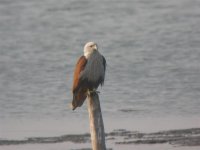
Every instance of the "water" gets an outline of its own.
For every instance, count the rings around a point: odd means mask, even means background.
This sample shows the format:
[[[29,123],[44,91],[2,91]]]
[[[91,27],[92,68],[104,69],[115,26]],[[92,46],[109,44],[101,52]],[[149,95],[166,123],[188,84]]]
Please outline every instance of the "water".
[[[20,0],[16,1],[8,0],[0,0],[0,134],[0,138],[17,138],[33,136],[57,135],[70,133],[89,132],[87,108],[86,103],[80,108],[73,112],[68,106],[72,98],[71,89],[74,66],[77,60],[83,53],[83,47],[85,43],[92,40],[98,43],[100,52],[105,56],[108,65],[106,75],[105,86],[99,89],[101,91],[100,98],[106,130],[112,130],[116,128],[149,129],[175,128],[199,126],[200,104],[200,49],[200,2],[196,0],[156,0],[110,1],[91,1],[87,0],[81,1],[67,0]]]

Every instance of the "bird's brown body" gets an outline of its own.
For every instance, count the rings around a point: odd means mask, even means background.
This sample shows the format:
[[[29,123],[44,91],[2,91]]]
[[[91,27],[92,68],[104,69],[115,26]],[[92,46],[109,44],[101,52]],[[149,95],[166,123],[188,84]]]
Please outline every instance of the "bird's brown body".
[[[101,86],[104,82],[105,73],[106,65],[106,61],[104,57],[97,51],[97,47],[95,43],[91,42],[90,42],[88,43],[87,43],[84,49],[84,56],[81,56],[78,61],[75,68],[74,73],[74,78],[72,91],[73,93],[72,108],[73,110],[77,108],[78,107],[82,106],[82,105],[85,100],[87,96],[87,92],[90,91],[96,90],[101,83]]]

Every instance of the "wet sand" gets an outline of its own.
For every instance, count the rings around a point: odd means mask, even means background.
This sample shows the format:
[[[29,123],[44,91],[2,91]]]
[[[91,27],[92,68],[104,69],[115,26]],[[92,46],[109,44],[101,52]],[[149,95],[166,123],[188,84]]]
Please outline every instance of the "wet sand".
[[[143,133],[135,131],[130,131],[123,129],[118,129],[108,133],[106,133],[106,137],[107,149],[111,150],[112,149],[123,149],[127,150],[135,148],[143,150],[146,149],[154,149],[167,148],[176,150],[181,149],[192,149],[196,150],[200,148],[200,128],[192,128],[190,129],[184,129],[172,130],[162,131],[150,133]],[[29,150],[38,149],[47,149],[51,148],[53,150],[58,148],[60,149],[81,150],[90,150],[90,133],[84,134],[74,134],[66,135],[51,137],[32,137],[21,140],[12,140],[0,139],[0,150],[12,150],[25,149]]]

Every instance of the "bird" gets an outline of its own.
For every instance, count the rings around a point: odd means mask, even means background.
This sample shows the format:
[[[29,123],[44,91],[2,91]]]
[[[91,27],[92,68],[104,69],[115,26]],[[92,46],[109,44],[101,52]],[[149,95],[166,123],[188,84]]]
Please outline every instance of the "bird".
[[[72,89],[73,97],[71,105],[72,110],[74,110],[78,107],[81,107],[88,95],[89,95],[95,92],[95,93],[99,93],[97,90],[100,84],[101,86],[104,84],[106,67],[106,60],[104,56],[99,52],[97,44],[94,42],[87,42],[84,47],[84,55],[81,56],[78,60],[75,67],[74,72],[74,76]]]

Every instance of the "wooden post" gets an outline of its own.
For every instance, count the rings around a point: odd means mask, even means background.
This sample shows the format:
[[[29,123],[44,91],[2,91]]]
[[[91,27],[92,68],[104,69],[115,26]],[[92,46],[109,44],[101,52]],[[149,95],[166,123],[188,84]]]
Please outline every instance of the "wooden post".
[[[95,91],[88,96],[88,108],[90,124],[91,139],[92,145],[93,150],[106,150],[105,139],[104,126],[102,116],[100,104],[99,97],[97,93]]]

